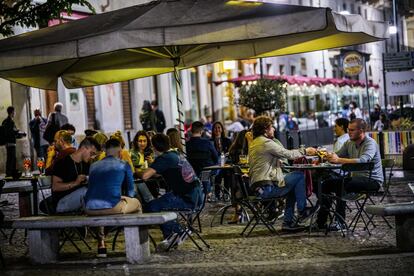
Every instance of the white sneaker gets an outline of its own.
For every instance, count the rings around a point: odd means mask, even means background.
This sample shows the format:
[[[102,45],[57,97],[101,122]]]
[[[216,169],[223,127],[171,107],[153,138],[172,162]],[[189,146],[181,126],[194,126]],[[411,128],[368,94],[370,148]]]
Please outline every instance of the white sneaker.
[[[176,237],[180,234],[176,233],[174,233],[171,235],[166,239],[157,244],[156,251],[159,252],[164,252],[169,248],[171,244],[175,241],[175,243],[177,246],[180,239],[180,237]]]
[[[187,234],[186,235],[186,231],[184,231],[182,232],[177,240],[177,246],[183,243],[189,236],[190,234],[191,236],[192,232],[191,230],[187,230]]]

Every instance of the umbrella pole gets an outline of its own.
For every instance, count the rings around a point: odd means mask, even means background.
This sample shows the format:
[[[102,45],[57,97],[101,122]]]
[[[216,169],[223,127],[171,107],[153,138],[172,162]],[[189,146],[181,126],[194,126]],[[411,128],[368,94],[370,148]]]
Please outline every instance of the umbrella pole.
[[[183,101],[182,103],[181,86],[181,78],[179,73],[177,67],[180,61],[180,58],[175,58],[173,59],[174,65],[174,76],[176,83],[176,100],[178,116],[178,120],[177,118],[178,123],[181,141],[181,142],[183,146],[184,153],[186,152],[185,145],[184,127],[184,123],[183,119],[184,115],[182,111],[182,107]]]

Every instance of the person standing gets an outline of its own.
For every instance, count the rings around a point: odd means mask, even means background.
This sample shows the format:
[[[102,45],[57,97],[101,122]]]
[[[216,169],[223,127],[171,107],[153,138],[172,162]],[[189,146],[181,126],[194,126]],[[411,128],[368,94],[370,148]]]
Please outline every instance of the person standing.
[[[15,123],[13,119],[15,115],[15,109],[12,105],[7,108],[8,117],[1,123],[4,128],[4,132],[6,136],[6,152],[7,156],[6,165],[6,176],[12,176],[16,169],[16,139],[25,136],[26,134],[20,132],[16,127]]]
[[[47,124],[47,119],[43,117],[42,118],[41,112],[39,109],[35,109],[34,112],[34,116],[35,116],[29,123],[29,127],[31,132],[33,144],[37,154],[38,159],[39,158],[45,158],[47,154],[47,149],[49,145],[49,144],[43,137],[44,132]]]
[[[55,121],[58,125],[60,127],[68,123],[68,119],[66,115],[62,113],[63,104],[59,102],[58,102],[54,104],[54,112],[50,113],[48,117],[48,123],[52,120],[52,116],[55,116],[54,123]]]
[[[152,112],[152,108],[151,103],[147,100],[145,100],[142,107],[141,112],[139,116],[140,121],[143,128],[143,130],[147,131],[156,130],[156,121],[155,114],[156,113]]]
[[[166,123],[165,118],[163,113],[158,107],[158,102],[155,100],[154,99],[151,103],[152,109],[155,114],[156,123],[155,121],[156,129],[156,131],[159,133],[163,133],[163,132],[166,127]]]

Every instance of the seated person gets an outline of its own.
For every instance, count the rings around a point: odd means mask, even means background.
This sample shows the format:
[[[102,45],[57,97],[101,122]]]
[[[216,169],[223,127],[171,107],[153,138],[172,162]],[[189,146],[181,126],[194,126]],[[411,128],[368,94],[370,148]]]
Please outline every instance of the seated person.
[[[349,138],[337,153],[329,153],[327,158],[329,162],[339,164],[373,162],[375,163],[371,176],[371,180],[369,180],[369,172],[361,172],[355,173],[349,178],[345,179],[344,191],[347,193],[357,193],[361,191],[377,191],[383,183],[383,176],[380,152],[377,144],[374,139],[366,135],[365,131],[367,127],[367,123],[362,119],[358,118],[352,120],[348,126]],[[341,188],[343,176],[336,176],[324,181],[322,187],[322,193],[327,193],[334,192],[341,197],[342,186]],[[319,228],[325,228],[328,215],[328,211],[332,203],[328,197],[321,198],[321,209],[319,212],[317,222]],[[341,201],[337,203],[336,210],[341,217],[345,220],[345,203]],[[336,224],[332,225],[330,231],[337,231],[343,228],[341,219],[339,219]]]
[[[99,161],[105,158],[106,154],[104,150],[105,148],[105,144],[108,140],[108,139],[107,135],[101,132],[97,132],[91,136],[99,143],[101,147],[101,151],[98,152],[96,157],[92,160],[92,163]]]
[[[48,147],[46,163],[45,170],[46,175],[52,175],[54,164],[59,160],[65,157],[69,154],[72,154],[76,149],[72,145],[72,136],[68,131],[64,130],[60,130],[56,132],[54,137],[54,141],[52,145]]]
[[[100,215],[123,214],[138,212],[142,211],[140,202],[135,197],[134,182],[130,166],[125,162],[120,160],[121,143],[116,139],[109,139],[105,144],[106,157],[103,159],[92,164],[90,168],[88,188],[85,197],[85,211],[87,215]],[[100,227],[98,235],[98,257],[106,257],[106,249],[104,240],[105,236],[103,228]],[[124,188],[126,195],[121,195]]]
[[[153,152],[151,147],[151,143],[148,134],[144,131],[138,131],[135,136],[132,143],[132,149],[130,150],[131,158],[132,162],[134,166],[134,172],[137,172],[142,171],[146,169],[145,165],[145,161],[147,162],[147,166],[153,162]]]
[[[121,144],[121,148],[120,159],[126,162],[130,165],[132,171],[134,171],[134,168],[129,151],[126,149],[125,148],[125,142],[122,135],[121,131],[117,130],[119,131],[117,131],[111,135],[110,134],[110,139],[113,138],[117,139],[119,140]]]
[[[200,176],[202,169],[205,167],[216,165],[218,162],[218,154],[213,145],[207,138],[203,138],[202,134],[204,127],[203,123],[197,121],[192,123],[191,129],[192,135],[190,139],[186,143],[187,158],[194,170],[197,175]],[[211,191],[211,185],[208,181],[202,184],[205,185],[206,189],[209,194]]]
[[[147,180],[156,174],[162,175],[167,184],[171,188],[171,192],[168,192],[158,198],[153,200],[146,205],[144,209],[147,212],[159,212],[165,210],[176,208],[186,208],[195,209],[202,199],[202,193],[199,185],[193,185],[185,182],[182,176],[180,167],[178,165],[180,158],[178,152],[171,149],[169,138],[163,134],[157,134],[152,138],[152,142],[154,149],[158,156],[150,166],[149,168],[142,173],[142,179]],[[177,235],[182,236],[183,231],[177,221],[170,221],[160,226],[163,233],[164,241],[160,243],[158,249],[160,250],[168,248],[168,247]]]
[[[333,145],[333,152],[338,152],[341,148],[345,142],[349,140],[348,130],[349,120],[345,118],[339,118],[335,120],[334,132],[335,134],[336,140]]]
[[[295,171],[284,175],[280,167],[280,160],[284,158],[292,160],[301,157],[306,154],[313,155],[317,152],[314,148],[310,148],[295,150],[287,150],[280,144],[274,141],[274,130],[272,118],[265,116],[260,116],[255,119],[252,129],[254,139],[249,146],[249,164],[250,190],[258,196],[265,199],[268,198],[286,196],[286,204],[282,229],[287,230],[295,230],[303,227],[299,223],[302,222],[312,214],[314,210],[310,209],[306,209],[306,197],[304,176],[303,172]],[[294,219],[294,212],[295,202],[296,202],[299,214],[298,224]]]
[[[89,169],[89,163],[91,159],[95,157],[96,153],[100,150],[100,146],[93,137],[86,137],[80,144],[78,149],[74,152],[57,161],[54,166],[52,177],[52,195],[53,203],[57,213],[71,212],[78,211],[82,208],[83,200],[87,190],[86,183],[86,175],[88,175]]]

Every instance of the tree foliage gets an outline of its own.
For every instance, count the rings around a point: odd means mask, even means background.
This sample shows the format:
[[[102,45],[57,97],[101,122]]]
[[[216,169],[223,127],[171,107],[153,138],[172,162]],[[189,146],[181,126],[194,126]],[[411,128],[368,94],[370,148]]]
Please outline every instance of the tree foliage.
[[[57,19],[61,18],[61,12],[64,11],[71,15],[73,5],[78,5],[87,7],[94,14],[95,10],[88,0],[51,0],[43,1],[21,0],[0,0],[0,33],[4,36],[9,36],[14,34],[12,29],[14,26],[31,27],[46,27],[49,21],[53,19]]]
[[[246,107],[255,110],[256,114],[261,114],[266,111],[277,110],[284,111],[285,105],[285,99],[287,90],[284,82],[273,80],[263,79],[259,79],[256,84],[247,85],[243,85],[239,90],[239,104]]]

